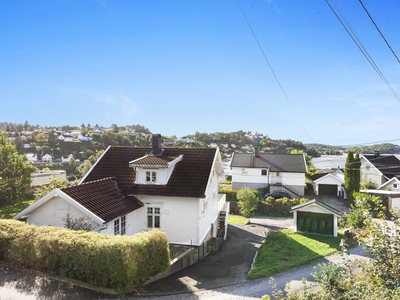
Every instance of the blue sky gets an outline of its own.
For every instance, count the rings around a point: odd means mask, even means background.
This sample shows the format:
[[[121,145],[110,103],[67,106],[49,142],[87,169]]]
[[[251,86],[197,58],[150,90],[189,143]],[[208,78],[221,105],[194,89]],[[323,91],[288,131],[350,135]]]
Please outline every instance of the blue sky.
[[[140,124],[149,128],[152,132],[180,136],[202,132],[228,132],[242,130],[263,133],[275,139],[289,139],[335,145],[343,145],[399,139],[397,132],[400,125],[400,104],[368,63],[324,1],[296,1],[292,0],[270,1],[241,1],[242,6],[263,49],[293,107],[288,104],[261,53],[236,1],[138,1],[53,0],[49,1],[0,1],[0,121],[46,125],[64,125],[99,124],[104,126]],[[400,95],[400,65],[392,54],[357,0],[336,0],[371,56],[395,91]],[[400,1],[382,1],[364,0],[363,2],[395,52],[400,56]]]

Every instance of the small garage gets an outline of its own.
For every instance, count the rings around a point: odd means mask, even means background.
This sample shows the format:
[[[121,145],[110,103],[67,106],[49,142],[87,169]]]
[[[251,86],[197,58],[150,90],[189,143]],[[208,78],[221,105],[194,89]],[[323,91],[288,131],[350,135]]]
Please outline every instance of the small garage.
[[[341,217],[341,210],[315,199],[292,207],[291,211],[293,214],[293,224],[294,232],[298,231],[331,235],[337,238],[337,219]],[[331,202],[336,200],[330,199],[330,203]]]
[[[344,175],[340,170],[339,172],[327,173],[317,174],[313,175],[310,179],[311,179],[315,195],[320,195],[339,196],[341,190],[344,183]]]

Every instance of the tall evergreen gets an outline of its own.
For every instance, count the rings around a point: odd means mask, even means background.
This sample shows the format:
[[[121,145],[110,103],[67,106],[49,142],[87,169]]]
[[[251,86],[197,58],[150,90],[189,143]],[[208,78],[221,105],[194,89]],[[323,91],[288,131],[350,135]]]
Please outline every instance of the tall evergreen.
[[[354,159],[353,169],[354,185],[354,191],[359,192],[360,190],[361,175],[360,173],[361,163],[359,155],[359,153],[357,152]]]
[[[344,177],[345,181],[344,186],[348,197],[352,197],[351,196],[354,190],[354,180],[353,171],[352,173],[354,166],[354,159],[353,152],[351,151],[349,151],[347,157],[345,167]]]

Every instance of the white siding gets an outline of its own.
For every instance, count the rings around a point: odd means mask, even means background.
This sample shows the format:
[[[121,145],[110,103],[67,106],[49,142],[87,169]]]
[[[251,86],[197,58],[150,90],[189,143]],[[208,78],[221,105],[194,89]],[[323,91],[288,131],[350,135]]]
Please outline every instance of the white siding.
[[[78,218],[83,217],[85,219],[86,215],[75,207],[63,199],[59,197],[54,197],[30,213],[26,223],[31,224],[38,226],[46,226],[48,225],[58,227],[64,227],[64,222],[61,218],[65,218],[68,212],[74,217]],[[99,224],[93,222],[91,223],[95,226],[95,230],[99,229]]]
[[[367,160],[365,158],[361,157],[360,159],[362,164],[360,169],[360,173],[361,181],[364,179],[365,173],[366,175],[368,180],[372,180],[372,181],[377,183],[378,185],[379,186],[387,181],[385,177]],[[369,168],[371,169],[367,170],[367,166],[371,167]]]
[[[233,182],[252,183],[268,184],[268,175],[261,175],[261,170],[263,169],[251,168],[239,168],[233,167],[232,170],[232,180]]]

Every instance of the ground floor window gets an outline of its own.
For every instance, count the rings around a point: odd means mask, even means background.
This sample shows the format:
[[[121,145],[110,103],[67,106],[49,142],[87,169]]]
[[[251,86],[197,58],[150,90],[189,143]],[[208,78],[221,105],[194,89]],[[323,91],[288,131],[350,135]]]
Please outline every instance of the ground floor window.
[[[147,206],[147,227],[150,228],[160,228],[161,209],[160,207]]]
[[[126,216],[122,216],[121,218],[114,220],[114,235],[125,235],[126,233]]]

